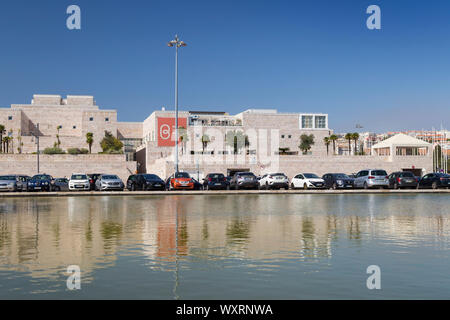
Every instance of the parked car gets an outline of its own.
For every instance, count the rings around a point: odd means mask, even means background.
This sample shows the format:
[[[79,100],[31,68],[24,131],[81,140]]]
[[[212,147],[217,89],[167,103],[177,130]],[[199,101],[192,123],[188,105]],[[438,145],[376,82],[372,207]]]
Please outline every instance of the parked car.
[[[227,179],[224,174],[218,173],[209,173],[203,180],[203,188],[206,190],[225,190],[229,189],[229,183]]]
[[[166,181],[166,190],[170,191],[175,190],[193,190],[194,188],[194,182],[188,173],[184,172],[179,172],[172,174]]]
[[[28,180],[27,184],[26,191],[30,192],[33,191],[46,191],[48,192],[53,190],[52,185],[54,181],[53,177],[49,175],[45,174],[34,175],[31,179]]]
[[[267,174],[263,175],[259,181],[259,185],[260,189],[279,189],[283,188],[287,190],[289,189],[289,180],[287,176],[283,173],[273,173],[271,174]]]
[[[17,191],[22,190],[22,181],[19,180],[19,176],[15,175],[9,175],[7,176],[0,176],[0,191],[10,191],[14,192]]]
[[[57,178],[54,180],[53,187],[53,191],[69,191],[69,180],[66,178]]]
[[[77,190],[84,191],[90,191],[90,182],[89,177],[85,174],[80,173],[76,174],[73,174],[70,179],[69,182],[69,190],[73,191]]]
[[[325,187],[325,182],[323,179],[312,173],[302,173],[297,175],[292,179],[291,184],[291,188],[294,189],[302,188],[306,190],[309,189],[324,189]]]
[[[116,175],[101,174],[97,179],[95,185],[95,190],[102,191],[106,191],[110,190],[114,191],[123,191],[125,186],[121,179]]]
[[[354,178],[352,178],[342,173],[328,173],[324,175],[323,175],[322,179],[324,180],[325,184],[325,188],[330,189],[352,189],[354,186]]]
[[[245,189],[259,189],[259,181],[258,181],[256,176],[251,172],[237,172],[233,177],[230,182],[230,189],[236,189],[234,190]]]
[[[19,175],[17,176],[18,180],[18,191],[26,191],[27,184],[31,177],[26,175]]]
[[[389,182],[389,188],[395,189],[406,188],[417,188],[419,180],[416,178],[412,172],[395,172],[391,174],[390,174],[388,178]]]
[[[95,190],[95,186],[97,179],[103,174],[95,173],[93,174],[88,174],[87,177],[88,175],[90,185],[90,189],[91,191]]]
[[[449,174],[439,173],[431,173],[426,175],[420,179],[418,186],[420,188],[430,188],[434,189],[443,188],[450,188],[450,176]]]
[[[366,169],[368,170],[363,170],[357,173],[356,177],[354,182],[355,188],[362,188],[366,189],[373,188],[389,188],[389,181],[388,176],[385,170],[377,169]]]
[[[165,183],[159,176],[152,174],[135,174],[137,175],[132,175],[128,178],[126,188],[131,191],[141,190],[144,191],[156,190],[165,191]]]

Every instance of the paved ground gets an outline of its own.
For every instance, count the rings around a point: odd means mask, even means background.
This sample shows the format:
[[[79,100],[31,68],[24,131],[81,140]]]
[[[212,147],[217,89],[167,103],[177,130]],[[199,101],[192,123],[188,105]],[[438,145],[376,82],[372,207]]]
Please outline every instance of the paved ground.
[[[176,195],[234,195],[257,194],[414,194],[429,193],[450,194],[450,189],[441,189],[435,190],[423,189],[419,190],[415,189],[399,190],[383,190],[376,189],[372,190],[307,190],[291,190],[269,191],[250,190],[228,191],[166,191],[162,192],[158,191],[138,192],[132,192],[128,191],[120,192],[38,192],[28,193],[22,192],[12,193],[5,192],[0,194],[0,198],[40,197],[70,197],[93,196],[97,197],[108,196],[159,196],[163,195],[167,196]]]

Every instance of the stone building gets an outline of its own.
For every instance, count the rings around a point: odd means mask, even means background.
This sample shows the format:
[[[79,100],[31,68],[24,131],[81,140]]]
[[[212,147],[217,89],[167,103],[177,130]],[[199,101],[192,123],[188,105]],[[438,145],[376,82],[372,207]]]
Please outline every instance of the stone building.
[[[65,100],[59,95],[34,95],[31,104],[13,104],[10,108],[0,109],[0,124],[5,125],[6,135],[12,137],[10,153],[19,153],[18,149],[23,142],[21,153],[30,153],[37,152],[37,148],[35,136],[39,136],[40,150],[50,147],[53,147],[59,134],[60,146],[64,151],[70,148],[88,148],[86,141],[86,135],[89,131],[94,134],[94,142],[91,149],[93,153],[101,152],[100,142],[103,138],[107,130],[124,142],[125,145],[140,145],[142,137],[142,123],[127,123],[117,122],[117,110],[101,109],[97,106],[93,96],[68,96]],[[134,151],[128,149],[129,154]]]

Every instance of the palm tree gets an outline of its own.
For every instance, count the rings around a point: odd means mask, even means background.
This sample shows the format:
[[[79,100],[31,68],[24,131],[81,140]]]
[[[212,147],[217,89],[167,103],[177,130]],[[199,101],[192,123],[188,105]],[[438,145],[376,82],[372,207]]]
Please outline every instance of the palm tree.
[[[187,141],[190,141],[189,140],[186,128],[182,127],[180,127],[178,131],[179,131],[179,142],[181,143],[181,147],[182,155],[184,154],[185,144],[186,146]]]
[[[353,139],[353,135],[352,133],[348,133],[345,135],[345,139],[348,140],[349,146],[349,155],[351,155],[351,142]]]
[[[336,152],[336,141],[338,140],[338,136],[334,134],[330,136],[329,139],[333,144],[333,153],[335,156]]]
[[[9,153],[9,144],[12,139],[11,137],[7,136],[5,137],[4,137],[2,141],[3,141],[4,149],[7,152],[5,153]]]
[[[5,127],[4,125],[0,125],[0,142],[3,142],[3,135],[5,132]],[[0,143],[0,153],[3,152],[2,143]]]
[[[205,150],[210,142],[210,139],[208,135],[204,134],[201,138],[202,145],[203,151],[204,154]]]
[[[93,135],[94,137],[94,134],[90,132],[89,131],[86,135],[86,143],[88,144],[89,148],[89,152],[91,155],[91,149],[94,142]]]
[[[331,142],[329,137],[324,137],[324,139],[323,139],[325,146],[326,144],[327,152],[327,157],[329,154],[329,148],[330,142]]]
[[[59,148],[61,144],[59,133],[61,128],[62,130],[62,126],[60,125],[58,126],[57,127],[57,132],[56,139],[57,137],[57,142],[55,146],[57,146]]]
[[[354,141],[354,153],[356,156],[357,148],[357,143],[359,139],[359,135],[358,133],[354,133],[352,134],[352,138]]]
[[[248,148],[250,145],[249,139],[247,135],[244,135],[242,131],[231,131],[227,132],[225,137],[226,141],[226,145],[231,147],[232,149],[233,147],[233,154],[237,154],[240,149],[244,148]]]

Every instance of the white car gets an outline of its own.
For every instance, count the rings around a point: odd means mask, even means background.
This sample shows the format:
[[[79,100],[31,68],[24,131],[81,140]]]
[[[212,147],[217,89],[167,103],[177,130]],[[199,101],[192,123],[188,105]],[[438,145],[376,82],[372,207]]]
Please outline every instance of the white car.
[[[289,189],[289,180],[287,176],[285,174],[281,173],[274,173],[270,174],[267,174],[263,175],[259,181],[260,187],[260,189],[279,189],[283,188],[287,190]]]
[[[292,180],[291,183],[291,188],[293,189],[302,188],[306,190],[307,189],[324,189],[325,187],[325,181],[321,178],[314,174],[308,173],[297,174]]]
[[[78,190],[83,191],[90,191],[90,184],[89,177],[85,174],[73,174],[70,179],[69,182],[69,190],[74,191]]]

